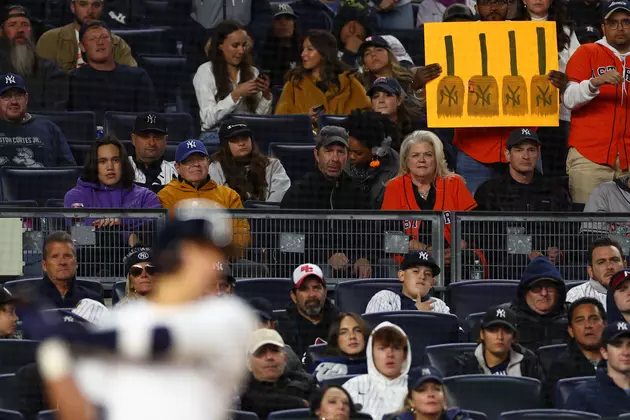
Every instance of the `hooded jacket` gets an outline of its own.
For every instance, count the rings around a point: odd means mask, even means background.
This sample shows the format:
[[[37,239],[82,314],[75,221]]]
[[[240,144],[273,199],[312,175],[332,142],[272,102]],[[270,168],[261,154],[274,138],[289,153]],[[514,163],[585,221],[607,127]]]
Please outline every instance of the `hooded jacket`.
[[[566,409],[593,413],[598,414],[603,418],[615,418],[630,411],[630,396],[621,388],[617,386],[608,374],[607,368],[599,368],[596,373],[594,380],[578,385],[570,395],[565,406]]]
[[[376,168],[366,167],[368,168],[360,168],[350,165],[346,167],[345,171],[352,179],[354,183],[363,193],[368,195],[372,207],[376,209],[380,209],[382,204],[386,186],[389,181],[397,176],[399,168],[399,154],[394,150],[390,148],[388,152],[384,157],[380,159],[380,165]]]
[[[99,183],[88,182],[79,177],[76,186],[66,193],[64,200],[64,207],[70,207],[74,204],[78,203],[82,204],[84,208],[138,208],[142,209],[153,208],[161,208],[161,205],[155,193],[146,188],[135,185],[128,189],[117,186],[112,187]]]
[[[379,372],[374,363],[373,354],[373,335],[375,331],[385,327],[389,327],[394,328],[407,337],[404,331],[399,327],[389,322],[383,322],[374,329],[368,340],[366,350],[368,369],[368,373],[351,379],[344,384],[343,386],[351,396],[354,403],[362,405],[362,412],[369,414],[376,420],[380,420],[383,416],[400,410],[404,403],[405,398],[408,392],[408,375],[411,364],[411,348],[409,340],[407,344],[407,356],[405,361],[403,362],[400,376],[391,380],[386,377]]]
[[[568,323],[567,317],[566,296],[566,286],[560,273],[548,258],[541,256],[533,260],[526,268],[518,287],[517,296],[512,302],[504,305],[514,311],[517,316],[518,339],[520,344],[528,349],[536,351],[540,346],[565,343]],[[552,280],[558,284],[558,292],[556,304],[548,314],[540,315],[530,308],[525,299],[526,292],[534,281],[543,278]]]
[[[509,363],[507,369],[507,376],[524,377],[529,377],[543,381],[544,375],[543,370],[535,353],[515,343],[510,350],[509,357]],[[491,375],[492,373],[485,360],[483,344],[480,343],[476,348],[474,353],[466,353],[457,357],[449,371],[447,376],[480,374]]]

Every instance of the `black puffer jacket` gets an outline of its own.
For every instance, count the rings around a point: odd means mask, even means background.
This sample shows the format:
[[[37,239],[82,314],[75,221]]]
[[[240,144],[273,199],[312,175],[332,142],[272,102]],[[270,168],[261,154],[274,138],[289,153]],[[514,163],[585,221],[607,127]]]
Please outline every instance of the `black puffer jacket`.
[[[596,372],[595,366],[587,359],[579,348],[574,339],[569,341],[568,348],[554,361],[546,375],[546,380],[544,384],[544,391],[551,406],[555,406],[556,386],[557,382],[562,379],[568,378],[588,376],[594,376]]]

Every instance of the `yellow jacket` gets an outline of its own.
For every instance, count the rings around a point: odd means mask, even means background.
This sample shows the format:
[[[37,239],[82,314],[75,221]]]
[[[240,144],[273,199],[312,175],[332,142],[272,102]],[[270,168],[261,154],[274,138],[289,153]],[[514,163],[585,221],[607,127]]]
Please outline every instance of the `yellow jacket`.
[[[170,213],[173,214],[176,203],[181,200],[192,198],[204,198],[214,201],[228,209],[244,208],[243,207],[239,194],[235,191],[228,187],[217,185],[214,181],[210,180],[197,189],[187,182],[175,178],[158,193],[158,197],[163,207],[169,209]],[[251,241],[250,228],[247,219],[241,218],[234,218],[233,223],[233,242],[234,246],[240,249],[236,254],[242,256],[242,251],[248,247]]]
[[[324,94],[316,85],[314,80],[310,75],[296,83],[294,79],[287,82],[284,86],[282,94],[278,102],[275,110],[275,114],[307,114],[310,108],[323,104],[324,105],[326,114],[341,115],[346,115],[358,108],[362,109],[371,107],[370,101],[366,94],[365,88],[355,76],[353,72],[343,72],[339,77],[340,86],[339,90],[328,91]]]

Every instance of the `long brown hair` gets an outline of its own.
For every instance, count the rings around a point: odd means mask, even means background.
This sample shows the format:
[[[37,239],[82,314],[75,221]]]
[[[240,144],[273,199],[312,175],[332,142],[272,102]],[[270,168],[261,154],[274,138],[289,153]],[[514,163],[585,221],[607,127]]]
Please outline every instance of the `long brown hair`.
[[[329,330],[328,342],[325,351],[326,354],[331,355],[340,356],[345,354],[340,348],[338,343],[340,327],[343,320],[347,317],[353,318],[358,325],[364,337],[364,343],[366,347],[371,330],[368,324],[361,317],[361,316],[355,313],[349,313],[341,312],[333,322]],[[365,347],[361,354],[357,355],[357,357],[363,357],[365,354]]]
[[[207,55],[209,60],[212,64],[212,71],[214,75],[217,88],[216,101],[221,100],[228,96],[233,90],[233,86],[228,71],[228,65],[220,48],[220,46],[230,34],[236,31],[241,30],[245,31],[244,26],[238,22],[230,20],[226,20],[217,25],[214,29],[211,37],[206,46]],[[251,66],[252,60],[250,53],[246,52],[242,57],[241,61],[238,67],[240,74],[240,84],[254,78],[254,73]],[[247,108],[251,113],[255,113],[257,106],[257,99],[255,95],[251,95],[243,98]]]
[[[406,68],[402,67],[394,54],[390,49],[386,49],[390,66],[392,73],[392,77],[398,81],[405,92],[409,94],[412,92],[412,87],[414,76],[412,72]],[[377,77],[374,73],[368,71],[364,64],[364,85],[367,91],[372,85]]]

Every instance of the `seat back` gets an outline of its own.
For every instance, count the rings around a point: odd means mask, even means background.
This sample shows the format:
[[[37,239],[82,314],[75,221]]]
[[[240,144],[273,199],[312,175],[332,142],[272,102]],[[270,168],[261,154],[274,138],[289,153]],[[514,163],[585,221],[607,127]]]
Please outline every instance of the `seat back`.
[[[272,202],[253,200],[248,200],[243,203],[243,207],[245,208],[252,209],[261,209],[263,210],[268,209],[266,210],[273,209],[279,209],[280,207],[280,203],[278,202]]]
[[[40,411],[37,415],[37,416],[36,420],[54,420],[57,418],[57,414],[58,410],[43,410],[45,411]]]
[[[147,71],[152,80],[161,109],[165,104],[176,102],[177,91],[187,79],[188,76],[186,71],[187,59],[185,56],[171,55],[140,55],[138,64]]]
[[[321,114],[318,118],[318,126],[319,130],[326,126],[334,125],[335,126],[341,126],[343,127],[346,120],[348,116],[342,115]]]
[[[72,142],[74,143],[69,143],[69,147],[72,154],[78,166],[83,166],[90,150],[92,143],[88,143],[86,142],[82,143],[76,142]]]
[[[554,345],[551,345],[539,347],[537,352],[543,369],[546,372],[548,372],[552,365],[567,348],[567,344],[558,344]]]
[[[298,143],[310,145],[314,147],[315,143],[312,127],[311,118],[307,115],[254,115],[236,114],[231,117],[237,121],[247,124],[252,131],[255,140],[262,152],[268,152],[270,143]]]
[[[486,375],[464,375],[445,378],[444,383],[447,393],[447,398],[449,405],[485,413],[489,419],[496,419],[500,413],[515,410],[540,408],[541,398],[541,383],[536,379],[521,377]]]
[[[112,305],[115,305],[126,296],[126,281],[119,281],[114,284],[112,292]]]
[[[354,312],[360,314],[365,313],[367,305],[372,297],[381,290],[393,290],[399,293],[402,289],[402,283],[396,279],[384,279],[364,279],[343,281],[337,284],[336,295],[336,304],[343,312]]]
[[[501,413],[498,420],[601,420],[600,416],[596,414],[579,411],[550,409],[535,409],[533,410],[520,410]]]
[[[29,340],[4,339],[0,341],[0,374],[14,373],[22,366],[35,362],[35,352],[39,343],[35,341]]]
[[[45,207],[59,208],[63,208],[64,206],[64,200],[62,199],[47,199],[45,203]]]
[[[313,363],[317,362],[322,359],[325,355],[325,351],[327,344],[313,344],[315,345],[310,345],[307,350],[308,354],[310,360],[309,361]]]
[[[73,112],[35,112],[34,116],[47,119],[56,124],[60,129],[69,143],[80,142],[93,142],[96,138],[96,121],[95,114],[90,111],[75,111]]]
[[[169,136],[168,143],[178,143],[194,137],[193,124],[193,119],[191,115],[187,113],[165,113],[160,115],[166,120]],[[105,113],[105,122],[104,131],[108,134],[112,134],[121,140],[131,140],[131,135],[138,113],[130,113],[110,111]]]
[[[328,385],[337,385],[341,386],[347,382],[349,380],[359,375],[345,375],[343,376],[339,376],[321,381],[320,385],[322,388]]]
[[[263,297],[269,300],[272,305],[273,309],[284,309],[290,301],[289,293],[294,284],[290,279],[284,278],[260,278],[258,279],[249,279],[237,280],[235,288],[235,294],[246,300],[256,297]]]
[[[237,410],[229,410],[228,413],[228,420],[259,420],[258,414],[251,412]]]
[[[24,279],[12,280],[4,283],[4,286],[12,293],[27,289],[37,289],[42,279],[40,278],[26,278]],[[102,285],[99,281],[77,278],[77,285],[84,287],[97,294],[102,299],[104,299],[104,289]]]
[[[468,336],[468,342],[475,342],[478,340],[482,319],[485,313],[480,311],[479,313],[475,313],[468,315],[465,319],[464,323],[464,327]]]
[[[449,344],[446,344],[427,346],[425,350],[425,363],[438,369],[443,376],[448,375],[448,370],[455,358],[461,355],[474,352],[477,345],[476,343],[453,343]]]
[[[145,54],[170,54],[176,52],[175,43],[168,43],[168,33],[171,29],[167,27],[154,27],[148,28],[112,29],[112,33],[116,34],[126,41],[135,57]]]
[[[15,392],[16,391],[15,374],[13,373],[0,374],[0,407],[6,409],[15,408],[15,402],[16,397]]]
[[[0,409],[0,420],[23,420],[24,418],[22,414],[20,412],[6,409]]]
[[[66,193],[76,185],[77,180],[83,169],[79,167],[68,167],[48,168],[2,167],[0,170],[0,201],[27,200],[33,200],[37,202],[39,206],[44,206],[46,200],[53,198],[63,199]]]
[[[471,313],[484,312],[490,307],[511,301],[516,297],[519,282],[506,280],[473,280],[451,283],[447,288],[447,298],[451,313],[463,319]]]
[[[483,413],[475,411],[469,410],[461,410],[472,420],[488,420],[488,417]]]
[[[577,386],[583,383],[592,381],[596,378],[593,376],[586,376],[584,377],[578,377],[562,379],[557,382],[556,387],[556,409],[562,409],[567,408],[566,404],[570,395]]]
[[[14,207],[12,208],[19,207],[38,207],[38,203],[36,201],[32,200],[16,200],[12,201],[0,201],[0,207]]]
[[[314,149],[314,144],[298,144],[274,143],[269,144],[269,156],[280,160],[287,174],[292,182],[296,182],[307,173],[315,166]]]
[[[375,327],[382,322],[388,321],[402,328],[409,340],[412,354],[412,365],[417,366],[423,364],[425,348],[430,345],[452,343],[457,343],[459,336],[459,327],[457,317],[453,316],[455,315],[420,311],[399,311],[395,312],[389,312],[365,314],[362,316],[368,323]]]

